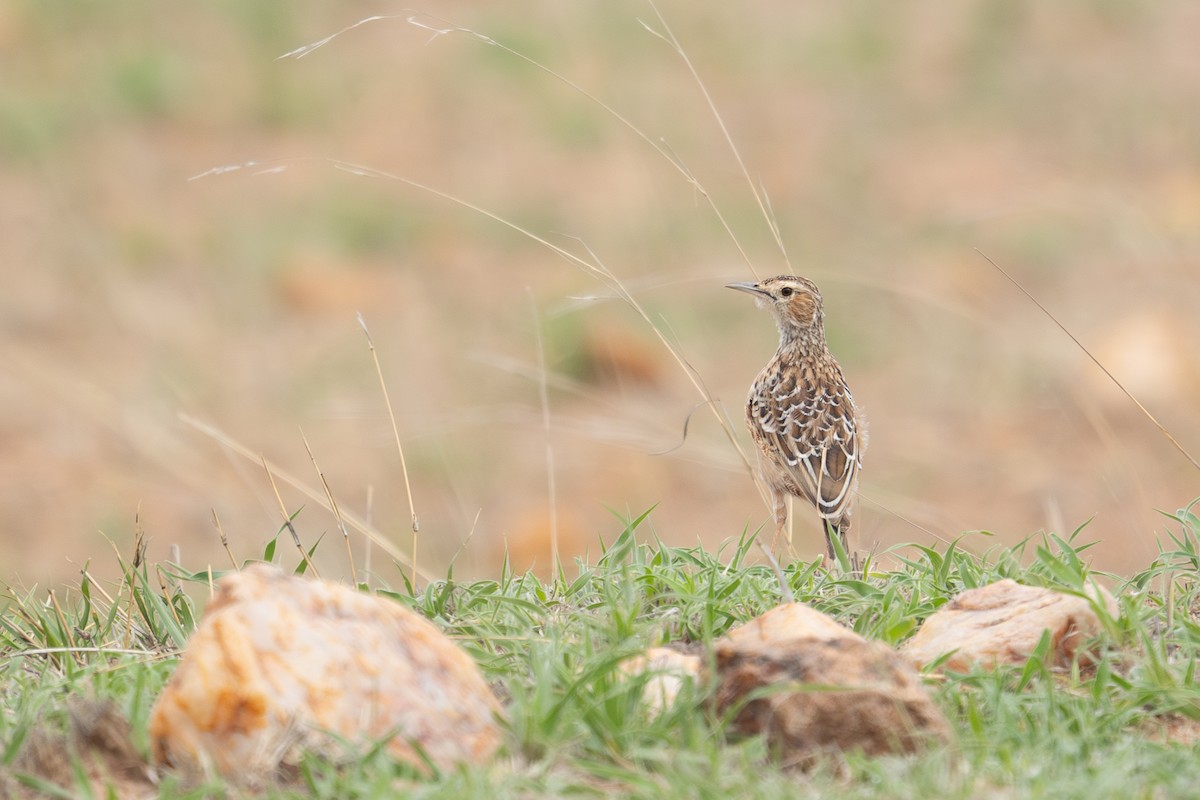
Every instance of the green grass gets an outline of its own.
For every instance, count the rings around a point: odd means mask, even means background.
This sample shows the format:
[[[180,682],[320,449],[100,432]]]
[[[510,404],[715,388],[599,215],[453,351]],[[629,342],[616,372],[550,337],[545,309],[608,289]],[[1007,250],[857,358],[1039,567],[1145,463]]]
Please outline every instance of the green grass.
[[[649,646],[666,642],[706,643],[781,601],[776,573],[753,560],[750,537],[731,541],[718,553],[640,541],[637,531],[647,515],[625,521],[595,564],[577,564],[549,582],[505,570],[500,579],[457,582],[451,577],[414,590],[398,575],[398,589],[373,589],[434,620],[472,654],[507,706],[507,754],[491,766],[420,778],[375,747],[347,767],[312,757],[303,763],[294,784],[272,790],[271,797],[383,797],[401,786],[412,797],[760,797],[827,796],[852,797],[1176,797],[1188,794],[1200,778],[1194,747],[1165,734],[1169,723],[1184,729],[1200,719],[1200,692],[1194,680],[1200,629],[1196,622],[1200,520],[1187,508],[1173,517],[1171,540],[1149,568],[1127,580],[1090,573],[1082,530],[1067,538],[1039,534],[1016,548],[995,548],[978,557],[961,548],[904,547],[897,568],[846,580],[804,561],[784,570],[793,595],[874,639],[898,645],[935,609],[962,590],[1004,578],[1079,593],[1095,577],[1113,586],[1122,612],[1106,622],[1098,664],[1053,672],[1036,653],[1026,665],[929,680],[930,686],[955,727],[957,744],[913,758],[867,758],[854,753],[804,774],[775,768],[762,741],[729,737],[704,704],[704,687],[686,687],[679,703],[657,715],[639,703],[641,682],[618,677],[619,661]],[[18,754],[37,729],[65,729],[71,704],[82,696],[111,700],[131,722],[133,745],[144,758],[150,749],[145,726],[153,700],[176,665],[179,650],[198,618],[209,575],[188,573],[175,565],[123,564],[124,583],[103,589],[86,578],[67,595],[9,591],[0,621],[0,757],[9,778],[36,785],[36,778],[20,773]],[[165,775],[163,797],[217,797],[232,791],[218,783],[184,788]],[[78,782],[65,787],[63,797],[86,793]],[[276,558],[274,539],[261,556]]]

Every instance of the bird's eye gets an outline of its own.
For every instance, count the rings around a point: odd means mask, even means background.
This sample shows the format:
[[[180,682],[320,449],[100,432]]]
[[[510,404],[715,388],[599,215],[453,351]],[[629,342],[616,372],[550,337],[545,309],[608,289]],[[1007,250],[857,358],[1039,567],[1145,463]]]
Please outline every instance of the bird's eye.
[[[783,287],[780,291],[780,296],[784,298],[788,298],[792,296],[794,292],[793,288],[789,287]]]

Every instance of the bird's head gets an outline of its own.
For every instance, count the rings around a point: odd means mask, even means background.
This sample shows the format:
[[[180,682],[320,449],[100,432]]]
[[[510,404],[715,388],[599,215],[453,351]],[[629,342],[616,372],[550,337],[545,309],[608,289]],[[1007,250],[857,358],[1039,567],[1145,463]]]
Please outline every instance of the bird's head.
[[[759,307],[771,311],[778,324],[782,337],[785,341],[797,338],[809,339],[814,337],[823,338],[823,307],[821,294],[815,284],[805,278],[794,276],[778,276],[765,279],[757,283],[746,282],[732,283],[726,287],[749,293],[754,296]]]

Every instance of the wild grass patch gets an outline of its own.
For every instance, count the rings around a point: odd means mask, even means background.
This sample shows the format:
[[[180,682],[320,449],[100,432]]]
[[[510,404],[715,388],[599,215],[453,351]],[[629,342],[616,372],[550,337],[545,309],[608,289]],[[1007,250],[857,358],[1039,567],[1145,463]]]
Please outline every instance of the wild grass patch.
[[[1090,571],[1082,536],[1040,535],[1015,548],[995,548],[977,557],[958,547],[906,547],[885,555],[894,566],[851,579],[814,562],[795,562],[783,571],[790,593],[871,638],[899,645],[934,611],[961,590],[1004,578],[1081,593],[1091,579],[1107,580],[1120,600],[1121,614],[1108,620],[1096,659],[1055,670],[1040,647],[1024,665],[926,679],[954,727],[956,745],[909,758],[867,758],[854,754],[804,773],[779,768],[758,739],[733,739],[706,704],[706,686],[685,685],[678,702],[658,713],[641,702],[644,679],[624,676],[618,664],[648,647],[666,643],[689,646],[700,654],[723,632],[782,601],[776,572],[752,560],[752,536],[733,538],[717,553],[638,537],[647,514],[624,520],[595,562],[564,565],[550,581],[507,569],[495,580],[458,581],[452,576],[414,586],[398,568],[394,585],[359,586],[404,604],[433,620],[473,655],[506,708],[506,753],[492,765],[422,777],[391,762],[378,747],[347,764],[309,756],[289,783],[272,788],[268,796],[373,797],[400,787],[415,797],[450,797],[489,792],[498,797],[607,796],[643,797],[792,796],[797,792],[855,797],[997,797],[1053,794],[1071,797],[1171,797],[1200,779],[1192,744],[1200,725],[1200,694],[1194,675],[1200,640],[1195,619],[1194,518],[1187,509],[1175,517],[1181,526],[1153,566],[1123,582]],[[32,736],[71,730],[73,705],[83,698],[112,702],[131,724],[132,745],[144,760],[149,754],[146,726],[150,705],[172,671],[208,597],[210,574],[171,564],[151,565],[131,560],[123,562],[124,580],[103,588],[84,577],[66,592],[7,589],[0,624],[0,739],[7,778],[30,787],[45,779],[22,771],[22,751]],[[165,797],[214,797],[231,790],[218,784],[187,788],[165,773],[160,790]],[[83,778],[67,769],[66,797],[84,785]],[[278,561],[283,555],[271,541],[258,558]]]

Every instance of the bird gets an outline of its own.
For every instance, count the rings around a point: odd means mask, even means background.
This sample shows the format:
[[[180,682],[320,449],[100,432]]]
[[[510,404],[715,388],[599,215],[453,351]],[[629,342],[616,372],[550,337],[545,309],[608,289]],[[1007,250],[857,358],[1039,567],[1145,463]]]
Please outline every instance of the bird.
[[[816,285],[806,278],[783,274],[756,282],[730,283],[726,287],[753,295],[759,308],[769,310],[778,325],[780,340],[777,352],[752,383],[746,406],[746,423],[758,451],[760,472],[770,495],[776,526],[775,543],[787,525],[787,495],[801,497],[814,507],[823,523],[829,560],[835,559],[834,540],[835,535],[846,551],[851,512],[867,441],[865,418],[854,401],[840,365],[826,345],[823,299]]]

